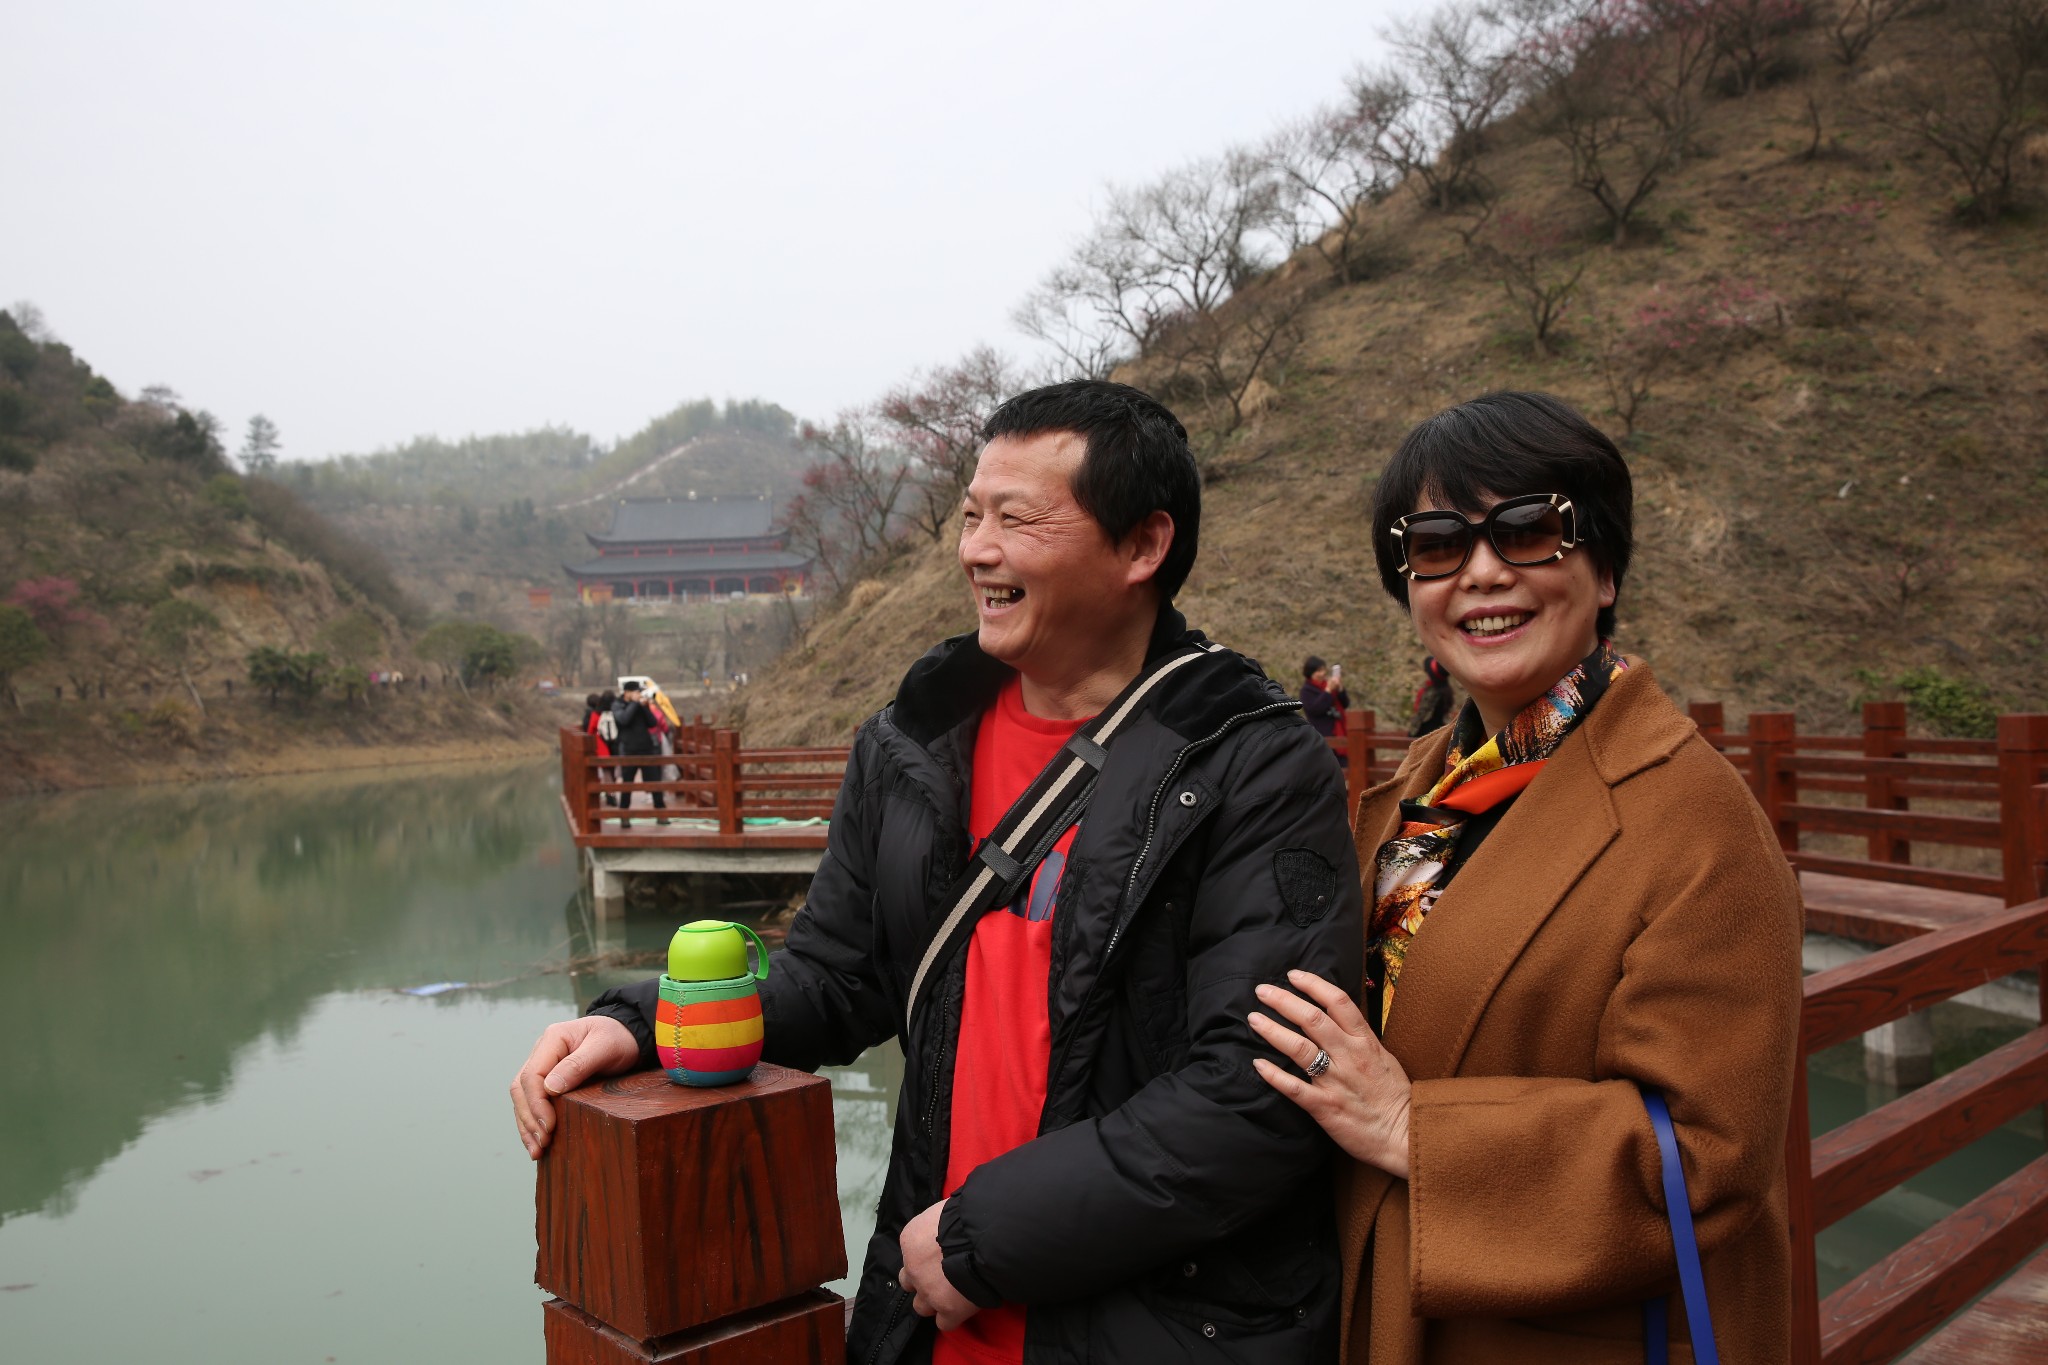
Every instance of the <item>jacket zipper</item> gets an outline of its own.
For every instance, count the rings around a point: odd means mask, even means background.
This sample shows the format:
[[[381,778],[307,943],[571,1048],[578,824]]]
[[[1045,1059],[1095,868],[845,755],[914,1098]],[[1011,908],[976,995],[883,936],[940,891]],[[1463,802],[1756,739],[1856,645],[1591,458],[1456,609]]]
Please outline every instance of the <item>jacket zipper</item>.
[[[1133,864],[1124,895],[1127,908],[1116,923],[1104,950],[1096,979],[1076,1009],[1074,1017],[1078,1019],[1085,1014],[1112,955],[1124,932],[1135,917],[1137,906],[1129,904],[1134,895],[1140,873],[1156,837],[1157,818],[1165,794],[1190,756],[1218,742],[1240,723],[1300,708],[1299,700],[1287,700],[1232,716],[1208,736],[1183,747],[1156,789],[1149,805],[1145,837]],[[1062,1046],[1060,1056],[1048,1072],[1048,1080],[1063,1073],[1076,1034],[1071,1030]]]
[[[903,1302],[910,1296],[899,1287],[893,1291],[889,1310],[877,1334],[866,1360],[866,1365],[876,1365],[885,1346],[894,1323],[900,1315]]]
[[[1288,700],[1230,717],[1212,734],[1183,748],[1156,789],[1149,807],[1145,838],[1133,863],[1124,896],[1126,909],[1113,930],[1102,957],[1105,966],[1138,908],[1132,903],[1139,877],[1156,836],[1157,817],[1165,794],[1190,756],[1218,742],[1241,722],[1257,719],[1284,711],[1301,709],[1300,701]]]
[[[950,996],[941,995],[940,1012],[932,1059],[927,1072],[927,1100],[923,1116],[923,1126],[928,1138],[934,1135],[934,1124],[939,1091],[939,1080],[950,1016]],[[939,1178],[943,1182],[943,1171]]]

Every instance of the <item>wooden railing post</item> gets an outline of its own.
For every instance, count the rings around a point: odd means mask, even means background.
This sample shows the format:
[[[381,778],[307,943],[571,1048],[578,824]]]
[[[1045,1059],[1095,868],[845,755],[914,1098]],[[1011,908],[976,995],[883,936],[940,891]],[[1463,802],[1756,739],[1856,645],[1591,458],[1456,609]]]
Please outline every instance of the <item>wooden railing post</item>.
[[[582,762],[583,748],[579,741],[588,737],[568,727],[561,727],[559,734],[560,762],[564,811],[570,825],[572,837],[590,833],[585,810],[587,770]]]
[[[1752,712],[1748,718],[1753,778],[1760,803],[1777,834],[1781,847],[1789,853],[1799,850],[1798,822],[1784,818],[1783,807],[1797,800],[1797,778],[1784,762],[1796,746],[1796,719],[1792,712]]]
[[[737,734],[728,728],[715,731],[713,750],[717,816],[720,833],[730,835],[740,834],[742,828],[737,781]]]
[[[2048,841],[2048,829],[2041,828],[2032,789],[2048,779],[2048,713],[2004,715],[1998,719],[1997,754],[2005,899],[2008,905],[2017,905],[2048,893],[2048,886],[2042,886],[2036,866]]]
[[[1687,713],[1707,742],[1717,749],[1721,749],[1724,738],[1725,712],[1723,703],[1716,701],[1697,701],[1688,704]]]
[[[1906,757],[1906,705],[1899,701],[1866,702],[1863,707],[1863,752],[1866,757],[1884,759]],[[1910,802],[1897,795],[1892,777],[1877,773],[1865,775],[1865,806],[1873,810],[1906,810]],[[1911,862],[1911,845],[1907,840],[1889,833],[1873,833],[1868,838],[1868,856],[1873,861],[1904,864]]]
[[[537,1284],[556,1297],[542,1306],[548,1365],[625,1365],[641,1361],[707,1361],[722,1365],[843,1364],[844,1300],[819,1287],[847,1273],[837,1193],[830,1082],[763,1063],[740,1085],[701,1089],[672,1084],[659,1070],[615,1078],[561,1096],[555,1135],[536,1168]]]
[[[1788,1180],[1788,1217],[1791,1245],[1790,1268],[1792,1347],[1791,1365],[1822,1365],[1816,1247],[1815,1205],[1811,1145],[1811,1128],[1807,1057],[1802,1045],[1796,1056],[1793,1092],[1785,1144],[1785,1156]]]
[[[1345,714],[1346,732],[1346,768],[1347,804],[1350,816],[1355,820],[1360,798],[1372,784],[1370,773],[1374,750],[1371,737],[1376,725],[1376,713],[1369,709],[1348,709]]]

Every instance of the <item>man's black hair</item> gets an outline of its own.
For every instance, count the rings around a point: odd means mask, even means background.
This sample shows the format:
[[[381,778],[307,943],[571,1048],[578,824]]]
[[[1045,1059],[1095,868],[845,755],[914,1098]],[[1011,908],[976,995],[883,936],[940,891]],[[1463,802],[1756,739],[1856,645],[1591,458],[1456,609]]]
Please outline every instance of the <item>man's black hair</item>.
[[[1005,401],[982,426],[981,439],[1020,438],[1055,431],[1074,432],[1085,439],[1084,458],[1071,483],[1075,498],[1114,542],[1120,542],[1155,510],[1164,510],[1174,522],[1171,545],[1152,581],[1159,588],[1161,605],[1169,604],[1185,582],[1197,554],[1200,519],[1200,480],[1184,426],[1162,403],[1132,386],[1098,380],[1073,380],[1029,390]]]
[[[1426,497],[1476,520],[1493,500],[1538,493],[1561,493],[1572,501],[1581,549],[1611,575],[1618,597],[1632,554],[1632,483],[1628,465],[1612,441],[1565,401],[1542,392],[1494,391],[1446,409],[1421,422],[1405,436],[1377,482],[1372,503],[1372,541],[1381,582],[1390,597],[1406,605],[1409,585],[1397,567],[1391,528],[1397,519],[1417,510]],[[1603,639],[1615,633],[1615,609],[1611,606],[1599,610],[1596,629]]]

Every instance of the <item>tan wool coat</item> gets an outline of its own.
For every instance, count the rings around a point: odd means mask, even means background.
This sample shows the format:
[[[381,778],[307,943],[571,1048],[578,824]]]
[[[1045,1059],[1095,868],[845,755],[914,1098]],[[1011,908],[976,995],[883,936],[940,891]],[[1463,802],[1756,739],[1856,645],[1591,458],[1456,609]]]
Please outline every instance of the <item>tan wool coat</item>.
[[[1776,1365],[1789,1355],[1787,1191],[1783,1155],[1799,1018],[1802,904],[1796,881],[1744,783],[1658,688],[1649,668],[1634,660],[1457,874],[1410,945],[1383,1041],[1413,1080],[1408,1181],[1347,1161],[1337,1177],[1346,1361],[1386,1365],[1490,1363],[1600,1365],[1642,1362],[1642,1300],[1670,1295],[1673,1362],[1692,1361],[1662,1191],[1659,1152],[1637,1083],[1660,1087],[1674,1117],[1721,1358],[1731,1365]],[[1423,794],[1441,772],[1449,729],[1417,741],[1396,777],[1362,797],[1356,827],[1361,866],[1370,880],[1377,847],[1398,829],[1398,801]]]

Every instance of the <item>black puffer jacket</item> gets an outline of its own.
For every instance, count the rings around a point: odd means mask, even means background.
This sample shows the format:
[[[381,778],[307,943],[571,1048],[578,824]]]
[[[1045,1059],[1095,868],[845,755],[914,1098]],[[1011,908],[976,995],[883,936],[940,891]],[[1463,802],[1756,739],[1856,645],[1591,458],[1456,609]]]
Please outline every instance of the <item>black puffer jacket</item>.
[[[1173,673],[1113,742],[1060,884],[1049,991],[1052,1055],[1039,1138],[978,1168],[948,1202],[939,1233],[949,1279],[976,1302],[1028,1304],[1026,1361],[1317,1361],[1335,1359],[1337,1282],[1325,1138],[1298,1108],[1264,1084],[1249,1063],[1267,1051],[1246,1024],[1255,986],[1303,966],[1356,991],[1362,962],[1362,902],[1340,775],[1298,706],[1242,656],[1219,650]],[[942,1197],[966,953],[953,954],[912,1031],[902,1015],[910,981],[970,853],[966,831],[975,728],[1009,672],[963,635],[943,643],[910,669],[893,704],[861,726],[830,825],[828,851],[763,991],[768,1059],[804,1069],[844,1062],[894,1036],[906,1054],[891,1160],[849,1330],[848,1359],[856,1365],[927,1359],[933,1332],[894,1283],[903,1224]],[[653,981],[603,995],[590,1009],[625,1021],[652,1066]],[[1202,641],[1172,610],[1162,613],[1152,654]]]

